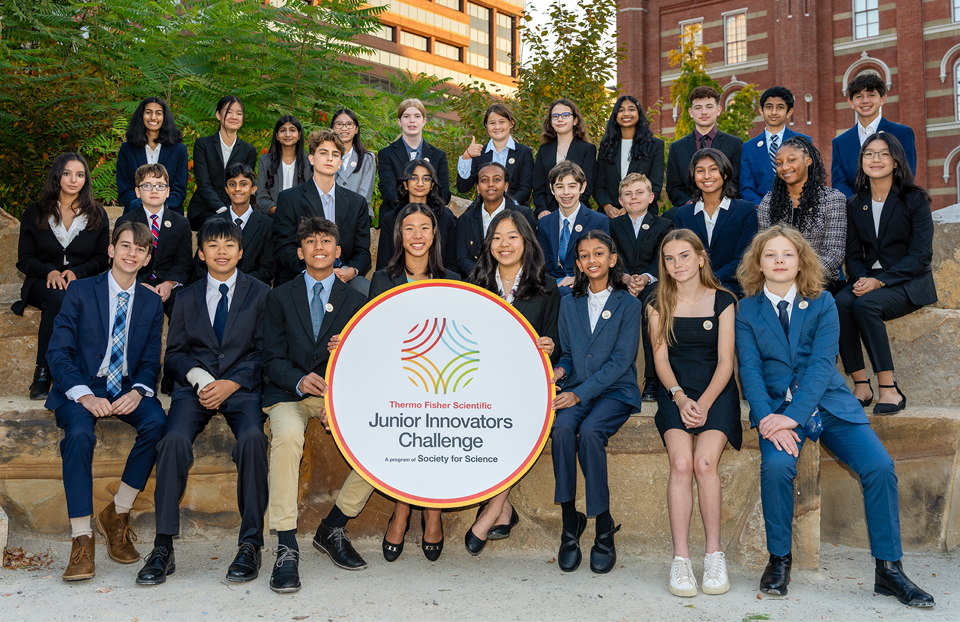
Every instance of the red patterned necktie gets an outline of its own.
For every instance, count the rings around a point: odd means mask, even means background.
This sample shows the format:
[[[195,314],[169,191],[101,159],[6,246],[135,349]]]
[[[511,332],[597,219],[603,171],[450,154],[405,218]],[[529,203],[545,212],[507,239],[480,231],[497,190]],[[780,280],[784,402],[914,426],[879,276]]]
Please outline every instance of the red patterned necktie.
[[[158,215],[152,215],[151,218],[152,219],[151,230],[153,238],[153,248],[156,252],[158,245],[159,234]]]

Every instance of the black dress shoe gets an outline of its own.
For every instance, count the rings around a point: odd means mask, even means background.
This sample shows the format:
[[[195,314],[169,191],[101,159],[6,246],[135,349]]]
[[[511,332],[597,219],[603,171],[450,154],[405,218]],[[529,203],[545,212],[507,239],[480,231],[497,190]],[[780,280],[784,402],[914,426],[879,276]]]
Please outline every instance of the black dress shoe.
[[[471,527],[466,533],[464,538],[465,548],[472,556],[476,556],[480,554],[484,548],[488,540],[483,540],[475,535]]]
[[[345,570],[361,570],[367,568],[367,563],[354,548],[343,527],[332,528],[321,522],[312,543],[316,549],[328,555],[335,565]]]
[[[227,580],[233,582],[246,582],[254,580],[258,577],[262,559],[260,546],[253,543],[244,542],[240,544],[239,549],[233,561],[229,567],[226,576]]]
[[[512,512],[510,522],[505,525],[495,525],[488,533],[488,540],[500,540],[509,538],[513,527],[517,525],[519,521],[519,517],[515,508],[512,508]]]
[[[770,555],[768,563],[762,575],[760,583],[760,591],[768,594],[784,596],[787,594],[790,581],[790,573],[792,565],[792,553],[788,553],[784,556]]]
[[[893,562],[876,559],[875,592],[882,595],[891,595],[895,597],[903,604],[911,607],[926,608],[935,606],[934,598],[916,585],[903,573],[901,561]]]
[[[292,549],[284,545],[279,545],[277,549],[277,560],[274,565],[269,583],[270,589],[278,593],[290,593],[299,591],[301,587],[298,569],[300,554],[299,550]]]
[[[165,582],[167,576],[173,574],[176,570],[174,549],[163,546],[158,546],[153,549],[146,559],[145,565],[139,572],[136,579],[137,585],[158,585]]]
[[[442,536],[440,541],[436,543],[427,542],[424,535],[422,538],[421,547],[427,559],[432,562],[436,561],[441,555],[444,545],[444,539]],[[422,533],[425,533],[425,511],[421,516],[421,521]],[[442,529],[442,520],[441,522],[441,531]]]
[[[32,400],[45,400],[48,396],[52,383],[52,379],[48,368],[37,365],[35,369],[33,380],[29,388],[29,398]]]
[[[617,558],[614,540],[614,534],[620,530],[621,526],[617,525],[614,529],[607,533],[596,536],[594,544],[591,549],[590,560],[590,568],[595,573],[601,574],[608,573],[615,566]]]
[[[657,401],[657,396],[659,388],[659,381],[655,378],[646,378],[642,392],[642,400],[646,402],[653,402]]]
[[[893,385],[878,385],[879,388],[895,388],[897,392],[902,398],[899,403],[895,404],[878,402],[874,407],[873,414],[878,415],[892,415],[905,409],[906,405],[906,398],[895,382]]]
[[[576,570],[579,566],[582,560],[582,553],[580,547],[579,539],[585,529],[587,521],[586,517],[583,513],[577,512],[577,526],[575,534],[564,530],[561,536],[561,545],[557,557],[559,567],[564,572],[571,572]]]
[[[382,544],[383,555],[386,561],[391,562],[395,561],[403,553],[404,543],[403,539],[399,544],[390,543],[386,538],[386,532],[383,537]],[[410,513],[408,516],[406,527],[404,531],[404,539],[409,529]],[[393,514],[392,514],[388,524],[387,530],[389,530],[389,526],[395,515],[395,509]]]

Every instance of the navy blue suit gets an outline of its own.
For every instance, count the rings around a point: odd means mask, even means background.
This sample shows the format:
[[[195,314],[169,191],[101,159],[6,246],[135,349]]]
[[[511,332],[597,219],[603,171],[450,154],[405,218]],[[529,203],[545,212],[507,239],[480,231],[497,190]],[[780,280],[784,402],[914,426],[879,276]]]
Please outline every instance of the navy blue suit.
[[[744,142],[740,155],[740,194],[742,199],[758,206],[766,194],[771,190],[775,175],[774,168],[770,158],[769,147],[766,137],[766,130],[757,136],[751,138]],[[779,145],[781,145],[789,138],[799,135],[809,138],[805,135],[793,131],[785,126]]]
[[[184,215],[183,203],[186,198],[189,154],[186,145],[181,142],[173,145],[162,145],[157,162],[165,167],[169,176],[169,195],[165,203],[168,208]],[[119,148],[116,166],[116,180],[119,200],[124,207],[124,213],[142,207],[142,202],[136,195],[134,182],[136,170],[147,163],[145,148],[133,146],[124,141]]]
[[[897,479],[893,461],[871,427],[862,407],[850,391],[836,367],[839,333],[839,317],[833,297],[827,291],[814,299],[796,297],[789,324],[789,339],[785,334],[773,305],[762,291],[741,301],[736,318],[736,342],[740,374],[746,398],[750,404],[751,427],[756,427],[762,419],[772,413],[784,414],[797,422],[796,432],[802,443],[806,437],[804,426],[817,410],[822,420],[822,433],[819,437],[825,447],[859,474],[864,491],[867,523],[872,553],[878,560],[897,561],[902,555],[900,536]],[[761,493],[768,549],[773,555],[784,556],[791,551],[796,458],[776,448],[773,442],[761,437]],[[785,402],[787,388],[791,388],[792,402]]]
[[[709,243],[703,212],[694,215],[695,204],[687,204],[677,210],[674,221],[675,229],[685,228],[694,231],[698,235],[707,251],[714,274],[723,285],[738,295],[742,295],[742,290],[736,278],[736,272],[746,248],[758,230],[756,207],[748,201],[732,198],[729,209],[725,210],[718,208],[720,212]]]
[[[598,229],[609,234],[610,230],[610,220],[605,214],[601,214],[590,209],[581,203],[576,219],[571,228],[571,236],[565,257],[559,257],[559,244],[562,216],[559,208],[538,221],[537,237],[545,256],[547,277],[558,281],[567,276],[574,276],[574,269],[576,261],[576,242],[587,232]],[[570,293],[570,287],[560,287],[560,293],[565,296]]]
[[[74,518],[92,515],[92,470],[93,450],[97,441],[95,429],[97,418],[83,406],[66,398],[65,392],[77,386],[87,385],[96,397],[112,399],[106,392],[106,378],[96,378],[107,349],[109,328],[113,320],[109,315],[108,272],[96,277],[74,281],[67,289],[60,312],[55,321],[47,357],[54,383],[45,404],[47,409],[56,411],[56,422],[65,434],[60,446],[63,463],[63,478],[69,517]],[[122,380],[121,395],[129,392],[134,384],[141,384],[154,391],[159,373],[163,311],[160,296],[144,287],[138,286],[127,319],[129,329],[125,344],[125,356],[128,373]],[[144,397],[133,413],[116,417],[137,428],[137,438],[129,455],[121,480],[138,491],[143,489],[156,461],[156,446],[163,435],[166,417],[157,397]]]
[[[640,338],[640,320],[643,305],[626,290],[614,290],[610,294],[594,330],[590,330],[588,296],[568,296],[561,301],[558,323],[562,356],[558,364],[564,371],[562,391],[575,393],[581,401],[574,406],[557,411],[552,433],[551,450],[556,481],[555,503],[572,502],[576,496],[577,461],[578,455],[585,482],[587,516],[595,516],[609,509],[609,491],[607,477],[606,447],[609,437],[616,433],[634,410],[639,411],[642,401],[635,362]],[[602,315],[609,310],[609,318]]]
[[[856,194],[854,189],[861,148],[859,137],[859,121],[853,127],[832,140],[831,181],[832,187],[843,192],[848,199]],[[910,127],[892,122],[883,117],[878,126],[878,132],[887,132],[895,136],[901,144],[905,152],[909,166],[912,172],[916,175],[916,152],[914,131]]]

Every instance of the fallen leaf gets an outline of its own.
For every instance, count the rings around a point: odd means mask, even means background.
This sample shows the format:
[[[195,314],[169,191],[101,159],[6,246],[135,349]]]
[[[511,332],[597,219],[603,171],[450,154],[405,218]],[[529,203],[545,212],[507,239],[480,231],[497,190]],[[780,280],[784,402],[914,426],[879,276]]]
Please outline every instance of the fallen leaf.
[[[850,580],[854,580],[857,578],[855,577],[845,577]]]
[[[547,563],[552,564],[553,562],[554,564],[556,560],[555,558],[551,558]]]
[[[757,593],[756,599],[761,600],[763,598],[761,593]]]
[[[602,599],[603,597],[602,595],[598,594],[598,597]]]
[[[305,615],[301,616],[295,616],[291,619],[294,620],[304,620],[308,618],[310,616],[308,615]]]
[[[212,557],[209,559],[213,560],[217,560],[220,558],[216,557]]]
[[[95,592],[102,593],[108,593],[112,591],[112,588],[106,587],[95,588]]]
[[[693,605],[686,605],[685,608],[688,608],[695,609],[695,606]]]

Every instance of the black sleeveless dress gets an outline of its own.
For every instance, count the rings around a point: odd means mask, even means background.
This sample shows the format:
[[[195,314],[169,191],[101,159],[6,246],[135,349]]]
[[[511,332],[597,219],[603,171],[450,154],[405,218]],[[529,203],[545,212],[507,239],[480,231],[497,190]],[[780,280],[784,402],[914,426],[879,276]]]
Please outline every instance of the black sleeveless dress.
[[[675,343],[668,347],[669,360],[678,384],[689,398],[698,400],[711,382],[718,363],[719,318],[722,312],[737,300],[730,294],[723,291],[716,291],[713,316],[696,318],[682,317],[674,318]],[[680,429],[694,435],[707,430],[718,430],[725,434],[729,442],[735,449],[740,450],[742,443],[739,394],[733,374],[708,412],[706,423],[700,427],[688,429],[683,424],[678,408],[671,398],[668,387],[661,381],[657,399],[658,410],[655,416],[655,422],[662,439],[667,430]]]

